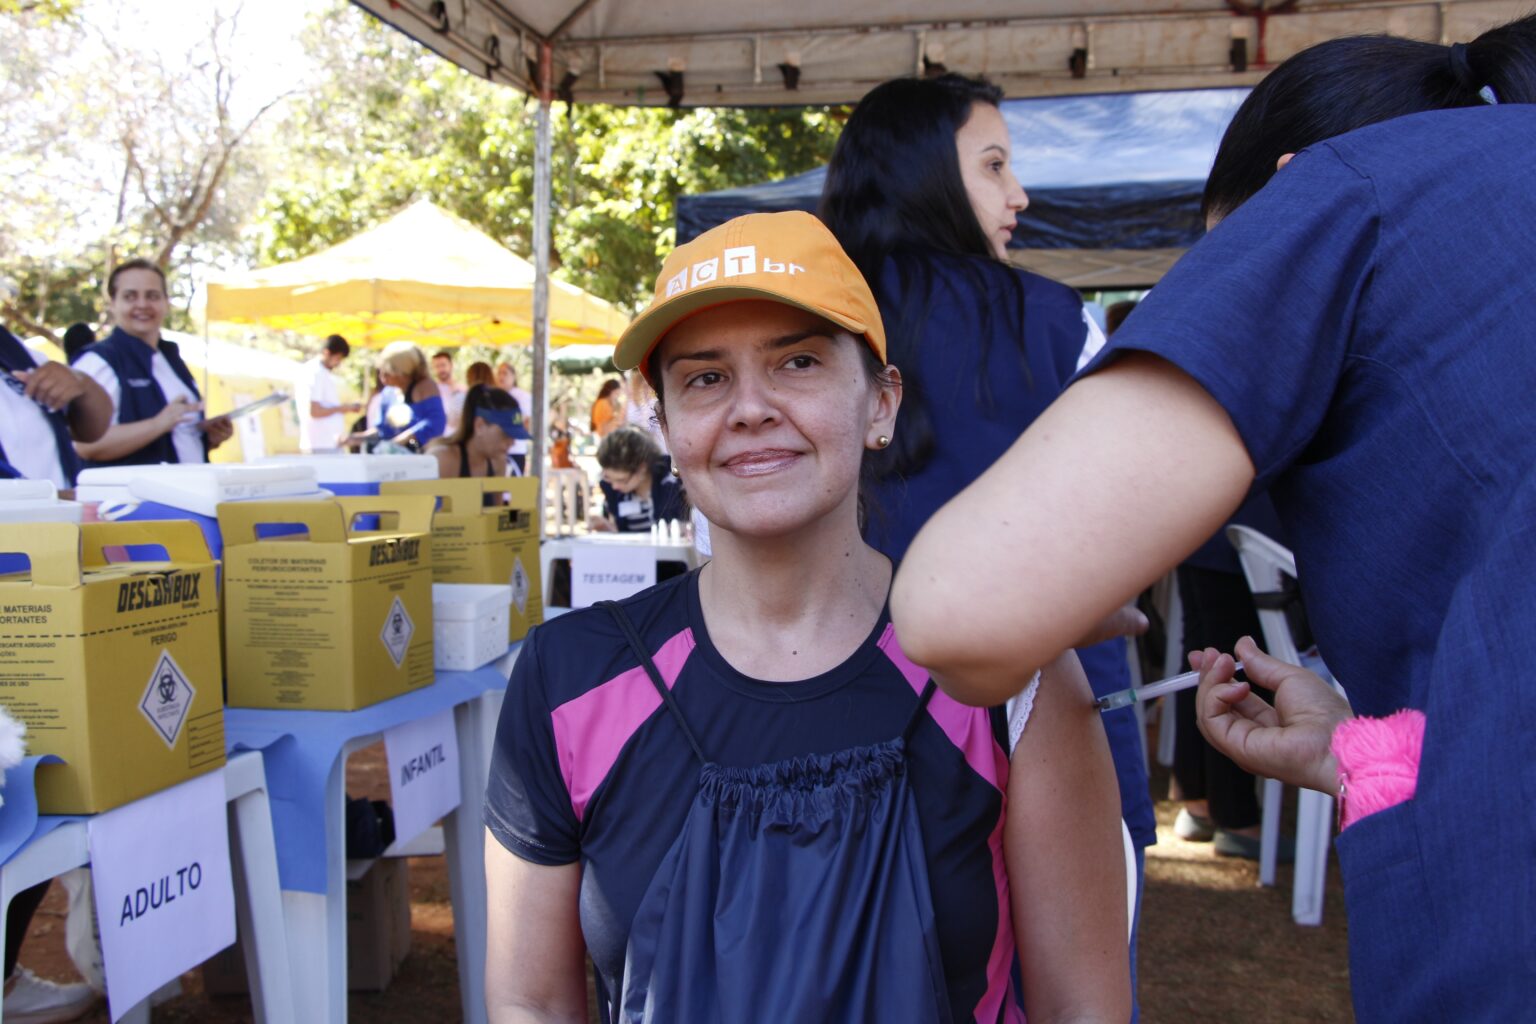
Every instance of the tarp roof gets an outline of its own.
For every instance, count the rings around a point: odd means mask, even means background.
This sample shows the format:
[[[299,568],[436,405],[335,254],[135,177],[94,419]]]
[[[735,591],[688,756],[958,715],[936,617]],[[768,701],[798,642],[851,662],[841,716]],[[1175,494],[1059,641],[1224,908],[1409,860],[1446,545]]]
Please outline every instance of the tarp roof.
[[[352,0],[384,21],[477,75],[531,92],[540,42],[553,45],[553,81],[577,101],[661,106],[670,99],[661,77],[681,74],[682,104],[740,106],[854,102],[878,82],[938,65],[989,76],[1013,96],[1250,86],[1262,76],[1262,63],[1272,64],[1318,41],[1343,35],[1382,33],[1441,42],[1468,39],[1529,9],[1528,0],[942,0],[648,0]],[[1068,66],[1080,50],[1078,73]],[[782,66],[793,69],[795,89]]]
[[[377,346],[400,339],[433,346],[467,344],[525,344],[532,336],[533,267],[470,224],[423,200],[375,227],[319,253],[295,261],[209,281],[206,317],[212,321],[255,323],[314,336],[341,334],[353,344]],[[614,306],[563,281],[550,281],[551,344],[613,343],[629,319]]]
[[[1013,145],[1013,170],[1031,198],[1012,245],[1017,262],[1078,287],[1124,287],[1153,284],[1176,255],[1204,233],[1198,210],[1202,188],[1220,138],[1247,89],[1212,90],[1008,100],[1001,107]],[[825,167],[774,182],[678,198],[677,237],[683,242],[732,217],[751,212],[797,209],[815,211],[825,179]]]

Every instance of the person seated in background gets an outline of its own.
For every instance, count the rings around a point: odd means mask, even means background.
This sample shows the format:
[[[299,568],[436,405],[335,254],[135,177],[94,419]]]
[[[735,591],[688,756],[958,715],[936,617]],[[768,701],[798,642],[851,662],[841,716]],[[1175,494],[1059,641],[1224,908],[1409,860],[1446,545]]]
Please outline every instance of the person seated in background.
[[[74,365],[103,388],[114,408],[110,427],[93,442],[78,442],[76,447],[86,466],[140,465],[164,463],[205,463],[209,451],[231,438],[234,429],[228,417],[203,418],[202,396],[175,343],[162,338],[162,328],[169,309],[164,271],[148,260],[132,259],[116,267],[108,277],[109,307],[115,327],[108,337],[81,352]]]
[[[376,428],[383,439],[423,447],[431,440],[445,434],[447,430],[446,411],[437,383],[428,372],[427,361],[420,348],[412,343],[403,341],[389,344],[378,356],[376,366],[380,381],[387,388],[398,388],[408,412],[401,414],[383,408]]]
[[[570,452],[572,437],[567,401],[563,400],[556,403],[551,407],[548,432],[549,442],[549,461],[551,469],[575,469]]]
[[[93,442],[109,429],[114,415],[110,397],[87,375],[36,355],[4,327],[0,327],[0,396],[0,478],[50,479],[58,489],[73,488],[81,464],[71,441]]]
[[[508,464],[507,450],[512,441],[528,437],[517,402],[502,389],[476,384],[467,392],[459,428],[452,435],[434,440],[426,451],[436,457],[440,478],[497,478],[507,476]]]
[[[635,427],[621,426],[604,438],[598,449],[597,458],[601,471],[601,486],[605,503],[605,515],[592,517],[589,524],[596,531],[641,532],[648,530],[652,524],[672,520],[682,522],[688,519],[687,504],[681,480],[671,471],[670,462],[647,432]]]

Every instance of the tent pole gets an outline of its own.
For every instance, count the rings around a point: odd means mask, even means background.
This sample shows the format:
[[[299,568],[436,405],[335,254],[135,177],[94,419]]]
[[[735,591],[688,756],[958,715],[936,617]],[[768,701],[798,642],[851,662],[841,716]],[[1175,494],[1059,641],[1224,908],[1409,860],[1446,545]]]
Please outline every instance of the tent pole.
[[[552,117],[552,44],[546,40],[539,44],[538,79],[539,105],[535,124],[534,203],[534,230],[533,245],[536,271],[533,300],[532,395],[532,441],[527,473],[542,477],[547,444],[549,324],[549,281],[551,241]]]

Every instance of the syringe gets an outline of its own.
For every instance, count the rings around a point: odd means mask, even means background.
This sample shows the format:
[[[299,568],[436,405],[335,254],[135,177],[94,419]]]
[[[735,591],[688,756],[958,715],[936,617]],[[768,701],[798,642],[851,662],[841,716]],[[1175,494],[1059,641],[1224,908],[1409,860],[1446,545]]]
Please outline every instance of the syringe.
[[[1201,675],[1200,671],[1192,671],[1161,680],[1140,688],[1130,688],[1098,698],[1095,702],[1096,707],[1102,712],[1112,711],[1138,703],[1143,703],[1170,694],[1197,686]],[[1241,671],[1244,665],[1237,661],[1234,671]]]

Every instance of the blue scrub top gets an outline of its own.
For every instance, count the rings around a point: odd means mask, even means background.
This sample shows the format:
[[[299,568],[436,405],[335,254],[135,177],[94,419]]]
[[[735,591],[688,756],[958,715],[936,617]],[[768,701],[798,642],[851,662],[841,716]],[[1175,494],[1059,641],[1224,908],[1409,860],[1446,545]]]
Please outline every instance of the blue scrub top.
[[[1536,977],[1536,686],[1530,682],[1536,618],[1532,531],[1536,528],[1536,316],[1536,106],[1477,107],[1417,115],[1360,130],[1304,151],[1188,254],[1146,299],[1093,368],[1129,349],[1155,353],[1185,370],[1227,410],[1293,542],[1304,599],[1320,648],[1359,714],[1381,715],[1409,706],[1428,714],[1424,753],[1414,800],[1354,824],[1338,841],[1349,903],[1353,987],[1359,1020],[1528,1020]]]
[[[920,527],[941,507],[988,469],[1065,387],[1084,348],[1087,330],[1080,296],[1066,285],[992,261],[928,254],[921,259],[932,279],[915,368],[933,437],[933,455],[920,470],[908,476],[884,478],[869,487],[868,542],[899,563]],[[1115,765],[1124,819],[1138,847],[1156,842],[1156,826],[1139,727],[1131,708],[1103,715]],[[1100,696],[1130,687],[1127,641],[1118,639],[1077,652],[1094,693]],[[883,278],[884,293],[900,306],[903,280],[893,260]],[[897,310],[884,310],[892,332]]]

